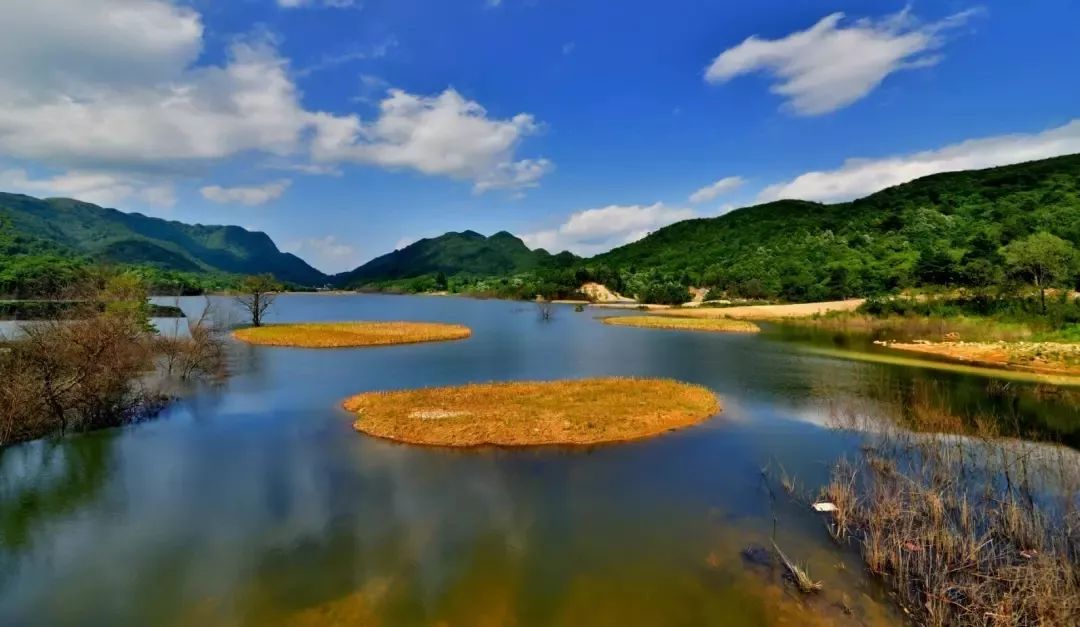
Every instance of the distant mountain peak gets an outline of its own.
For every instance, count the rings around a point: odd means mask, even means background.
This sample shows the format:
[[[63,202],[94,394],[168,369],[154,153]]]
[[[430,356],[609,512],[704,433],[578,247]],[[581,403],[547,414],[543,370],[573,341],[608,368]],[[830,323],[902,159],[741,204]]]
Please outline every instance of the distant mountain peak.
[[[0,215],[18,232],[48,243],[69,256],[90,258],[118,263],[148,265],[171,270],[241,274],[269,273],[285,282],[310,286],[323,285],[329,277],[295,256],[281,252],[267,234],[230,225],[218,226],[195,225],[151,217],[137,213],[128,213],[68,198],[40,199],[25,195],[0,192]]]
[[[449,232],[437,237],[422,240],[376,258],[352,271],[335,277],[338,283],[346,288],[373,284],[378,282],[412,278],[439,273],[446,275],[505,276],[532,270],[555,263],[571,264],[579,259],[568,253],[557,260],[543,250],[533,251],[518,237],[506,231],[500,231],[488,237],[471,230],[460,232]]]

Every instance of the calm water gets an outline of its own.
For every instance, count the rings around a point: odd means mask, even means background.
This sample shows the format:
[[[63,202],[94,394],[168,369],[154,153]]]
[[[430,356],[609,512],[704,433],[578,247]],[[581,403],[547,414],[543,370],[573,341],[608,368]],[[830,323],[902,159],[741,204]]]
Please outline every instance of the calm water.
[[[843,359],[814,352],[828,337],[716,335],[609,327],[566,306],[546,323],[525,303],[428,297],[304,295],[279,298],[273,320],[403,319],[454,322],[472,326],[475,336],[462,342],[367,349],[321,350],[233,346],[231,377],[223,385],[199,387],[153,422],[51,442],[33,442],[0,452],[0,625],[265,625],[269,624],[474,625],[652,625],[899,624],[879,588],[863,578],[856,555],[835,550],[818,518],[782,497],[773,505],[761,477],[761,467],[780,464],[811,489],[825,480],[833,460],[858,446],[858,435],[827,429],[828,407],[838,399],[880,398],[879,391],[923,378],[948,391],[952,403],[977,411],[992,406],[1029,421],[1051,424],[1073,443],[1079,419],[1071,399],[1014,381],[1007,396],[988,396],[989,380],[975,376]],[[664,376],[709,386],[723,398],[723,413],[699,426],[641,442],[579,450],[441,450],[396,445],[358,435],[338,403],[351,394],[371,390],[515,379],[556,379],[599,375]],[[825,583],[825,595],[802,601],[783,582],[779,572],[744,561],[740,551],[751,543],[768,545],[775,519],[779,544]],[[837,609],[841,597],[855,609],[852,617]]]

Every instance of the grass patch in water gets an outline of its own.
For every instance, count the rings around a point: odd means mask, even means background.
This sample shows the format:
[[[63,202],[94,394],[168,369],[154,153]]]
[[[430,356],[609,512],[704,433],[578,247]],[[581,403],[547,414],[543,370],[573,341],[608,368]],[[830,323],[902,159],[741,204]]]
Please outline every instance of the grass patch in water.
[[[994,416],[979,417],[972,423],[916,393],[904,409],[904,415],[885,420],[852,407],[836,413],[837,426],[869,433],[854,464],[842,459],[834,468],[832,482],[823,488],[820,497],[836,506],[828,528],[835,540],[857,546],[870,573],[880,578],[915,623],[929,626],[1046,625],[1074,624],[1080,609],[1080,456],[1075,450],[1049,443],[1024,441],[1003,435]]]
[[[727,318],[689,318],[650,316],[621,316],[601,318],[602,322],[610,325],[643,328],[713,332],[755,333],[761,329],[752,322]]]
[[[489,445],[503,446],[582,445],[635,440],[700,423],[718,412],[720,407],[717,397],[705,387],[664,379],[599,378],[544,382],[507,382],[409,390],[364,393],[345,400],[344,408],[359,415],[354,425],[358,431],[374,436],[415,444],[458,447]]]
[[[464,339],[471,335],[471,330],[463,325],[424,322],[382,321],[354,321],[350,322],[329,322],[277,324],[239,329],[233,332],[233,336],[240,341],[260,345],[312,348],[332,348],[378,346]]]
[[[888,348],[932,355],[974,364],[1044,373],[1080,376],[1080,345],[1071,343],[1047,342],[937,342],[931,343],[888,343]]]

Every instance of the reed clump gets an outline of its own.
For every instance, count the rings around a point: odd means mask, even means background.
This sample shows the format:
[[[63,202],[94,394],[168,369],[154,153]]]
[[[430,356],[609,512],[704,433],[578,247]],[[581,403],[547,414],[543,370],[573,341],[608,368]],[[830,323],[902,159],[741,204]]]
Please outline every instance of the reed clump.
[[[378,346],[454,340],[468,338],[472,330],[462,325],[426,322],[382,321],[353,321],[349,322],[326,322],[275,324],[239,329],[233,332],[233,337],[247,343],[261,345],[308,348],[336,348]]]
[[[717,413],[720,408],[716,396],[704,387],[666,379],[600,378],[592,379],[539,382],[506,382],[359,394],[345,401],[344,408],[358,415],[354,427],[360,432],[397,441],[426,445],[459,447],[489,445],[504,446],[577,445],[634,440],[699,423]]]
[[[621,316],[601,318],[602,322],[609,325],[659,329],[711,332],[742,333],[755,333],[760,331],[760,327],[752,322],[730,318],[684,318],[669,316]]]
[[[1051,444],[1002,437],[993,420],[947,420],[925,405],[907,413],[905,427],[878,425],[856,463],[839,462],[821,496],[837,505],[828,522],[834,538],[857,545],[869,570],[886,583],[902,606],[921,625],[1075,625],[1080,611],[1080,457],[1075,450]],[[931,431],[946,424],[958,430],[953,432]]]

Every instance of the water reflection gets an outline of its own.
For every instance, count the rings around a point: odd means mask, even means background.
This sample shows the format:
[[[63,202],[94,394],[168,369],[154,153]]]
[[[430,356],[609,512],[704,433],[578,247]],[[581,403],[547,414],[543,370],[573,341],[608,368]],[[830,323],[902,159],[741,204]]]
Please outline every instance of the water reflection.
[[[796,344],[769,338],[613,328],[566,307],[545,324],[515,303],[445,298],[307,295],[280,298],[275,320],[433,320],[470,325],[475,335],[460,343],[322,351],[234,345],[230,353],[230,379],[221,386],[200,386],[156,421],[55,443],[35,442],[0,452],[0,566],[0,623],[30,625],[97,624],[306,624],[465,625],[680,624],[898,624],[899,619],[850,553],[836,552],[818,520],[796,502],[771,501],[761,486],[761,467],[775,461],[810,486],[827,481],[830,461],[858,447],[860,435],[828,429],[830,399],[850,397],[884,403],[876,389],[901,389],[926,372],[802,353]],[[353,432],[339,401],[361,391],[509,379],[549,379],[599,375],[667,376],[709,386],[723,397],[724,412],[710,422],[648,441],[583,450],[453,451],[409,447],[363,437]],[[749,567],[739,555],[749,543],[768,544],[776,516],[778,541],[826,583],[826,594],[811,600],[794,598],[778,571]],[[1048,416],[1076,417],[1070,399],[1018,386],[1003,403],[1024,420]],[[987,379],[947,375],[938,379],[959,406],[982,406]]]

